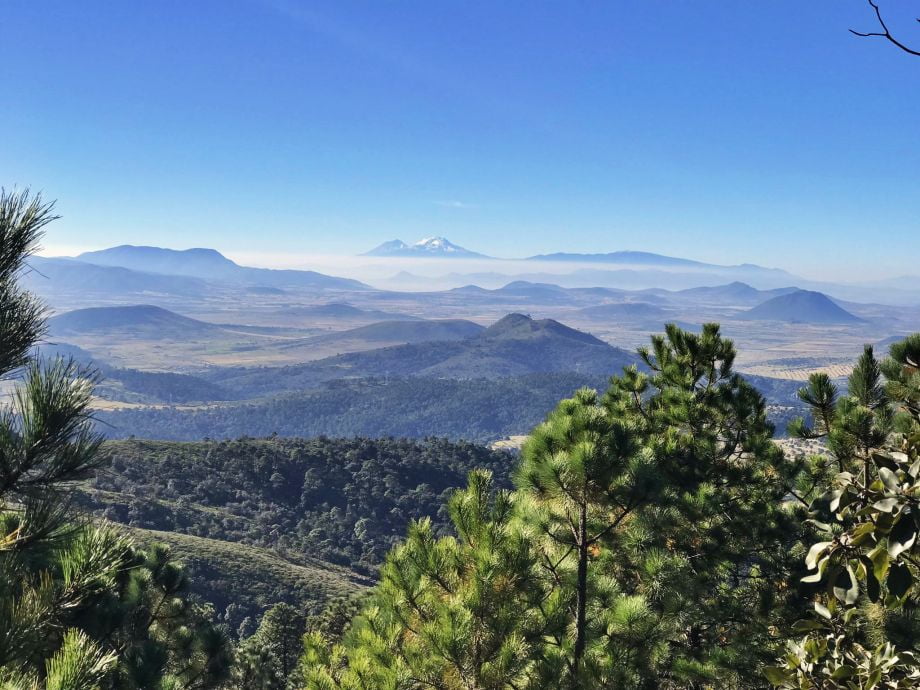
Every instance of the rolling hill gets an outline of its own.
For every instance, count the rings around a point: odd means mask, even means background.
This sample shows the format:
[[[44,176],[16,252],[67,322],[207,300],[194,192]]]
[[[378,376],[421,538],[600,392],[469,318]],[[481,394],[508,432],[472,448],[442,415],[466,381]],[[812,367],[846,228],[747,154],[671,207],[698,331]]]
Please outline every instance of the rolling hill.
[[[795,291],[777,296],[762,303],[743,313],[739,318],[747,320],[766,320],[799,323],[822,324],[855,324],[864,322],[860,318],[843,309],[823,293],[804,290]]]
[[[505,298],[511,297],[516,301],[538,304],[566,304],[571,303],[577,299],[566,289],[552,283],[538,283],[520,280],[510,282],[502,287],[488,292],[493,295]]]
[[[378,310],[370,310],[359,308],[345,302],[331,302],[331,303],[312,305],[285,307],[278,312],[285,315],[307,317],[344,319],[355,319],[380,321],[393,320],[402,321],[421,320],[421,318],[409,315]]]
[[[548,344],[553,343],[572,345],[576,344],[595,347],[616,349],[592,335],[572,328],[552,319],[544,319],[536,320],[526,315],[518,313],[513,313],[507,315],[488,327],[482,334],[482,339],[490,341],[505,340],[523,342],[535,341]]]
[[[135,270],[168,275],[191,276],[213,282],[275,288],[292,287],[323,290],[371,290],[369,286],[356,280],[335,277],[312,271],[269,269],[240,266],[213,249],[201,248],[178,250],[145,246],[123,245],[107,249],[80,254],[76,259],[86,263],[107,266],[118,266]]]
[[[331,600],[354,595],[372,585],[373,581],[334,564],[311,559],[304,563],[293,562],[267,549],[248,544],[208,538],[175,532],[131,528],[130,533],[141,544],[163,543],[169,546],[176,560],[182,563],[189,579],[191,593],[214,605],[217,612],[222,614],[232,605],[236,615],[228,621],[234,629],[246,615],[256,619],[275,603],[287,603],[308,614],[318,614]]]
[[[663,323],[669,312],[660,306],[643,302],[624,302],[603,304],[580,309],[578,313],[588,318],[601,321],[620,320],[642,321],[655,319]]]
[[[694,302],[703,302],[741,306],[753,306],[772,298],[797,291],[796,287],[779,288],[767,290],[760,290],[740,281],[736,281],[725,285],[697,287],[678,291],[675,296],[684,299],[688,299]]]
[[[449,295],[462,295],[481,302],[514,305],[563,305],[590,304],[600,298],[606,298],[616,295],[616,291],[605,288],[566,288],[555,284],[525,280],[514,280],[498,288],[488,289],[474,284],[470,284],[448,290]]]
[[[53,337],[83,335],[116,334],[147,339],[187,339],[191,337],[206,337],[224,333],[224,329],[219,326],[193,319],[153,305],[135,305],[131,306],[96,307],[76,310],[54,316],[49,321],[49,332]]]

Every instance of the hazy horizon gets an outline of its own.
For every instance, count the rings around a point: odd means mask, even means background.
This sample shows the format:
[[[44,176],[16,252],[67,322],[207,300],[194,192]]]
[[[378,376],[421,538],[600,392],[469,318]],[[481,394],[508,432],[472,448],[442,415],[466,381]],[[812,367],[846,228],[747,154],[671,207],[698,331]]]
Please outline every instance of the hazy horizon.
[[[468,258],[369,256],[364,253],[346,254],[321,254],[317,253],[226,251],[217,246],[190,245],[186,246],[165,246],[161,248],[181,251],[199,248],[213,249],[240,265],[276,269],[311,270],[360,279],[375,286],[393,289],[419,289],[436,286],[453,287],[469,282],[448,279],[454,275],[495,273],[512,278],[521,275],[545,273],[563,276],[581,270],[609,271],[649,268],[643,265],[591,261],[539,261],[527,256]],[[901,276],[882,270],[862,270],[858,276],[850,276],[841,281],[835,272],[821,270],[821,265],[812,265],[809,270],[799,273],[781,265],[762,265],[753,260],[731,264],[710,262],[697,256],[679,256],[671,254],[662,255],[728,267],[750,264],[788,273],[793,277],[810,281],[858,285],[905,277],[920,277],[920,270]],[[117,244],[87,246],[43,245],[38,254],[47,258],[73,258],[83,253],[109,249]],[[395,286],[392,279],[399,273],[408,273],[428,280],[404,283],[401,288]],[[597,254],[619,251],[647,251],[636,247],[597,250]],[[494,287],[505,283],[500,281],[474,281],[484,287]],[[679,268],[659,268],[666,272],[680,272]],[[586,280],[585,288],[593,284],[591,280]],[[463,247],[476,252],[477,247]],[[732,281],[726,280],[713,283],[718,284]],[[558,251],[568,253],[563,247]]]

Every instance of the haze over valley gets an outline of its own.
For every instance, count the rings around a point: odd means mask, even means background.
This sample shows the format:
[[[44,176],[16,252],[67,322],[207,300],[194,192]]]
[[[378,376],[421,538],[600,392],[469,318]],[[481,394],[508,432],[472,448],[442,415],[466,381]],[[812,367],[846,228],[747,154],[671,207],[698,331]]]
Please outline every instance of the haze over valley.
[[[340,276],[309,270],[255,268],[238,265],[214,249],[177,250],[151,247],[120,246],[69,257],[33,257],[25,284],[47,299],[54,312],[49,324],[49,352],[67,352],[103,368],[107,375],[97,402],[103,432],[112,437],[140,435],[189,440],[205,437],[336,434],[438,436],[489,442],[525,435],[557,399],[584,385],[603,387],[608,376],[639,360],[632,353],[668,322],[693,330],[713,320],[739,345],[738,369],[756,380],[769,399],[780,430],[800,404],[795,389],[815,371],[842,379],[864,343],[881,343],[908,332],[920,317],[920,307],[872,302],[878,289],[816,282],[783,271],[750,264],[723,266],[635,251],[575,255],[564,253],[510,261],[484,257],[440,237],[412,245],[386,243],[369,254],[382,255],[391,279],[376,280],[343,264]],[[512,418],[496,422],[489,402],[507,394],[521,397]],[[432,392],[423,415],[409,399],[427,385]],[[468,271],[471,263],[478,267],[498,263],[510,273]],[[389,287],[410,278],[429,285],[423,289]],[[334,397],[337,413],[327,413]]]

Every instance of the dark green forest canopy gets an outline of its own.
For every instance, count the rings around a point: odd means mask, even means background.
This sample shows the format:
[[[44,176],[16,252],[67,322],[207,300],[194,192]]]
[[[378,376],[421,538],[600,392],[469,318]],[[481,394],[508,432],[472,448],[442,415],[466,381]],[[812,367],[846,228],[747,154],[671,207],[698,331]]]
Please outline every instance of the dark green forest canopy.
[[[102,451],[110,465],[79,488],[76,501],[96,514],[133,527],[182,534],[261,548],[296,566],[317,567],[317,559],[348,568],[362,575],[373,575],[389,549],[404,538],[409,521],[431,516],[440,531],[446,526],[445,499],[452,490],[465,484],[467,472],[477,467],[492,470],[501,486],[510,486],[509,476],[514,460],[510,454],[469,443],[434,439],[335,439],[321,437],[310,439],[267,438],[187,443],[136,440],[105,443]],[[228,598],[218,583],[227,575],[215,576],[220,567],[208,577],[193,580],[194,590],[220,607]],[[245,598],[249,610],[271,598],[264,592]],[[282,582],[277,583],[276,601],[287,600]],[[199,566],[203,573],[221,560],[216,554],[207,567]],[[311,597],[294,597],[300,604]],[[317,600],[328,596],[320,591]]]

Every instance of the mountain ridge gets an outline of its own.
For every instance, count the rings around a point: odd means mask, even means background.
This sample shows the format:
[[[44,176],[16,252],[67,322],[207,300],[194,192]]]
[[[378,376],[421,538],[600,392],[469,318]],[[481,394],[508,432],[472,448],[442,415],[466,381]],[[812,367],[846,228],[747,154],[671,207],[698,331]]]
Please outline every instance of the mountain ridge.
[[[751,263],[745,263],[733,265],[716,264],[680,257],[675,257],[652,252],[628,250],[620,250],[606,253],[589,253],[557,252],[526,257],[525,261],[560,261],[583,262],[665,267],[683,267],[688,268],[734,270],[740,269],[760,271],[788,275],[783,269],[765,267]]]

